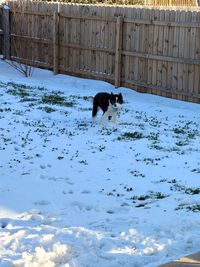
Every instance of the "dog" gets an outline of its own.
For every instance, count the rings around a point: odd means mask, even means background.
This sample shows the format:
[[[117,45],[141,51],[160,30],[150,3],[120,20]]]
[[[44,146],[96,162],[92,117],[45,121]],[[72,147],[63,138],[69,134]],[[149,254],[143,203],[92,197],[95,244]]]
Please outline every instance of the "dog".
[[[103,111],[103,115],[101,121],[102,125],[105,125],[109,120],[116,124],[117,124],[117,117],[119,116],[119,112],[122,104],[123,104],[123,97],[121,93],[117,94],[115,94],[111,93],[111,94],[105,92],[101,92],[96,94],[93,100],[93,105],[92,114],[93,122],[96,118],[97,113],[99,109],[99,108]]]

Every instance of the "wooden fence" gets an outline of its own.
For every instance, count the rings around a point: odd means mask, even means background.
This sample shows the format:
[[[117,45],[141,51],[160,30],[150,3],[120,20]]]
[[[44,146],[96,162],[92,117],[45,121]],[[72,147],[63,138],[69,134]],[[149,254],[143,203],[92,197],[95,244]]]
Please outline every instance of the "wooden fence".
[[[2,14],[3,10],[0,6],[0,54],[4,53],[3,52],[3,12]]]
[[[11,46],[10,53],[11,59],[29,63],[34,66],[53,69],[55,73],[65,73],[82,77],[105,80],[112,83],[116,86],[126,86],[142,92],[146,92],[173,98],[200,103],[200,9],[183,10],[157,9],[137,7],[120,7],[46,3],[42,2],[30,2],[19,7],[15,1],[10,6],[10,28]]]
[[[8,7],[6,6],[0,6],[0,54],[3,54],[5,58],[10,59],[10,11]]]

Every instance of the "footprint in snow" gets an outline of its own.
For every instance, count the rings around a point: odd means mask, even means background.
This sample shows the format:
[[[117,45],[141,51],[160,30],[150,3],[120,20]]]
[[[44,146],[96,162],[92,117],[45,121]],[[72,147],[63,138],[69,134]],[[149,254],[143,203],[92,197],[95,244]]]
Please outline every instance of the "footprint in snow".
[[[0,220],[0,227],[2,228],[6,228],[9,223],[9,219],[4,218]]]
[[[91,206],[87,206],[84,208],[88,211],[92,210],[94,208]]]
[[[76,201],[75,201],[71,203],[71,207],[72,205],[76,210],[81,211],[85,210],[83,211],[89,211],[96,208],[92,207],[94,206],[89,205],[85,205],[84,203]]]
[[[69,181],[65,181],[68,183],[66,184],[73,185],[74,185],[74,183]]]
[[[49,205],[51,203],[49,201],[43,200],[38,200],[34,202],[34,205],[41,205],[41,206],[45,205]]]
[[[75,201],[71,203],[71,207],[72,206],[80,211],[81,211],[85,208],[84,207],[83,203],[76,201]]]
[[[106,211],[108,214],[114,214],[116,212],[110,209]]]
[[[44,165],[40,165],[41,170],[42,169],[46,169],[46,166]]]
[[[92,192],[88,190],[84,190],[80,193],[85,194],[90,194]]]

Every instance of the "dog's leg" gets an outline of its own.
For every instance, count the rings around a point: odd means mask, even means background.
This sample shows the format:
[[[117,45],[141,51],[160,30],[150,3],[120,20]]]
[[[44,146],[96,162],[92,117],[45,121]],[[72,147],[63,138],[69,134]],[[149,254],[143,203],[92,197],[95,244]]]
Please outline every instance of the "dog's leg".
[[[107,110],[103,115],[101,119],[101,123],[102,127],[106,126],[106,125],[108,121],[109,116],[109,112]]]
[[[117,112],[113,113],[111,121],[112,122],[115,124],[118,124],[117,117],[117,113],[115,113]]]
[[[93,104],[92,117],[92,122],[95,123],[96,121],[98,110],[98,106],[94,105]]]
[[[118,124],[120,122],[118,120],[120,113],[118,110],[116,113],[115,111],[112,115],[112,119],[111,120],[114,124]]]

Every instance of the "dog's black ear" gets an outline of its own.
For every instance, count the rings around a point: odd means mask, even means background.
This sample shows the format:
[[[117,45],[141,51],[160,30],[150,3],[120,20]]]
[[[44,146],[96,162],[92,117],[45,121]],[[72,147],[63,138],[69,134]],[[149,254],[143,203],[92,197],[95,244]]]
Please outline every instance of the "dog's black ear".
[[[123,101],[123,97],[121,93],[119,93],[119,99],[121,103],[125,102]]]
[[[113,93],[111,91],[111,96],[113,96]]]

